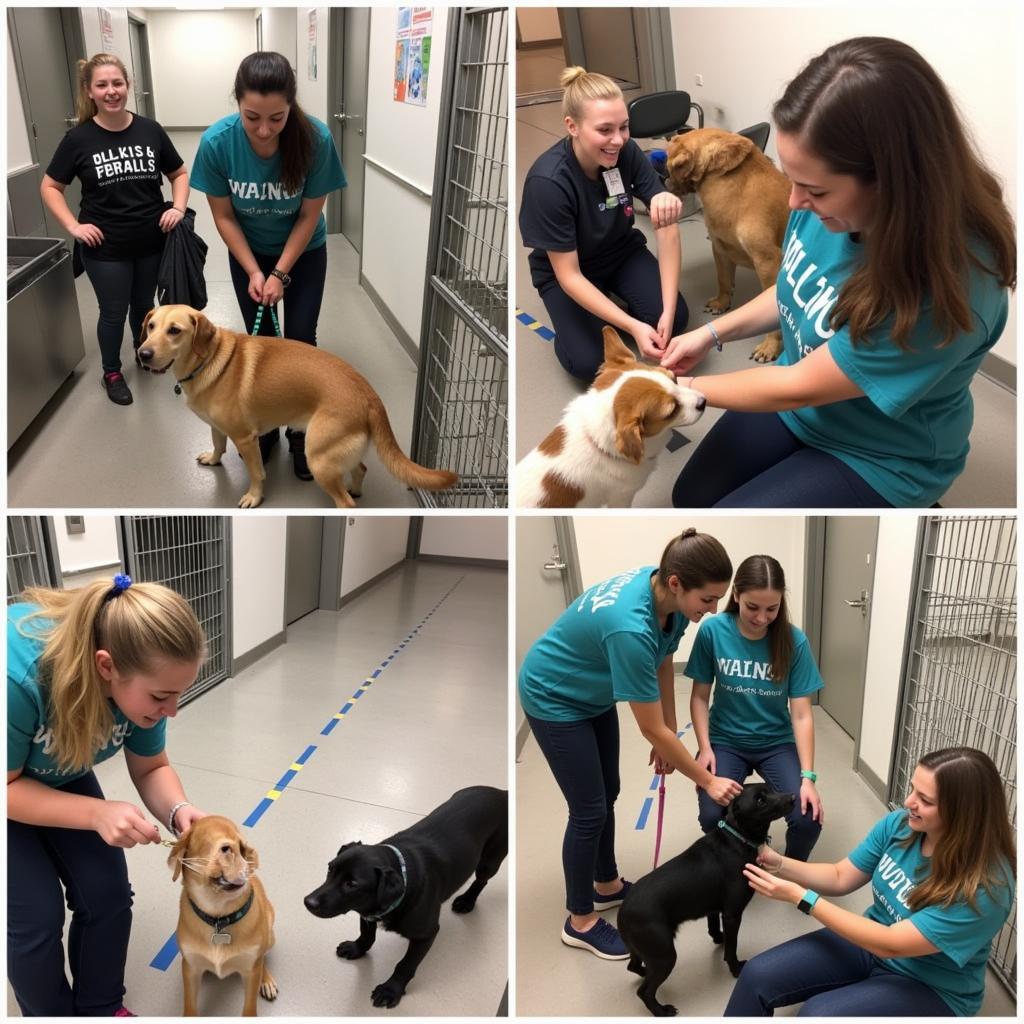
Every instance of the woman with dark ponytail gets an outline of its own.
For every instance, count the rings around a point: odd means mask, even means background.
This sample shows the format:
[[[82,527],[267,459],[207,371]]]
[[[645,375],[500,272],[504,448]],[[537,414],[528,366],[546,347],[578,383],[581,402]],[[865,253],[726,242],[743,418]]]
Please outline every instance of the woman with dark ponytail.
[[[698,746],[697,765],[741,783],[755,771],[778,791],[800,794],[787,819],[786,856],[805,862],[819,837],[824,815],[814,768],[815,741],[811,699],[824,685],[803,632],[789,622],[784,573],[776,558],[757,554],[744,560],[737,570],[725,612],[702,621],[684,673],[694,680],[689,709]],[[699,823],[705,833],[716,827],[724,811],[703,793],[698,793]],[[713,685],[716,700],[709,706]]]
[[[192,187],[206,193],[216,226],[229,251],[229,266],[246,331],[253,331],[259,306],[275,307],[284,297],[284,336],[314,345],[326,278],[326,223],[322,211],[329,193],[346,185],[346,178],[329,130],[323,122],[303,112],[296,101],[296,77],[285,56],[274,52],[254,52],[242,61],[236,74],[233,93],[240,110],[217,121],[203,133],[192,174]],[[289,433],[296,475],[302,480],[312,480],[304,455],[304,433]],[[278,428],[259,438],[264,462],[279,439]],[[270,336],[275,333],[272,315],[262,317],[257,333]]]
[[[722,545],[714,538],[690,528],[667,544],[659,566],[641,566],[623,572],[586,590],[531,647],[519,671],[519,696],[532,730],[568,805],[569,817],[562,848],[568,913],[560,935],[562,942],[609,960],[625,959],[629,955],[617,930],[597,913],[620,906],[631,883],[621,878],[616,864],[614,804],[619,791],[619,729],[617,703],[627,702],[639,728],[652,747],[649,761],[658,773],[682,772],[716,803],[726,805],[742,787],[699,766],[678,739],[674,692],[673,655],[688,624],[714,611],[727,590],[733,567]]]

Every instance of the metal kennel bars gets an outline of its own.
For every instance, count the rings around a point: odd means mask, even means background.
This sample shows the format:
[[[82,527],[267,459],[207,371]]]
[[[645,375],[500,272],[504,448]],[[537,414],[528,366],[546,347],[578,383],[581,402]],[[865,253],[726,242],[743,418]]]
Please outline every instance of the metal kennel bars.
[[[432,507],[505,507],[508,500],[507,416],[508,402],[508,150],[509,104],[507,51],[508,8],[454,8],[449,13],[445,71],[433,200],[412,447],[412,459],[428,466],[452,469],[461,476],[457,488],[443,492],[417,491],[420,503]]]
[[[173,589],[187,600],[195,612],[206,634],[208,655],[196,681],[185,691],[180,702],[184,704],[231,675],[230,519],[218,516],[125,516],[120,519],[124,561],[128,574],[137,582],[156,582]]]
[[[19,600],[24,590],[30,586],[53,587],[60,586],[49,553],[45,524],[40,516],[7,515],[7,603],[11,604]]]
[[[1016,736],[1017,692],[1016,518],[1012,517],[932,517],[922,521],[914,591],[914,606],[908,630],[899,719],[890,774],[889,807],[901,807],[918,759],[925,753],[953,746],[972,746],[992,757],[1004,785],[1011,822],[1016,834],[1017,741]],[[989,964],[1011,992],[1016,993],[1016,904],[1008,921],[993,941]]]

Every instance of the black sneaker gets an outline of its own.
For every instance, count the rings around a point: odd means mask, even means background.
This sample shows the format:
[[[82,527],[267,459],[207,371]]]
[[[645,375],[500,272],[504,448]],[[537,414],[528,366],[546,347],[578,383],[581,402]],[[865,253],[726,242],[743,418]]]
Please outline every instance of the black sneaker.
[[[305,438],[305,432],[287,430],[289,450],[293,457],[293,466],[296,477],[301,480],[306,481],[312,480],[313,476],[309,469],[304,450]]]
[[[117,371],[111,371],[103,374],[101,383],[106,390],[109,399],[116,404],[127,406],[133,403],[133,396],[122,374]]]

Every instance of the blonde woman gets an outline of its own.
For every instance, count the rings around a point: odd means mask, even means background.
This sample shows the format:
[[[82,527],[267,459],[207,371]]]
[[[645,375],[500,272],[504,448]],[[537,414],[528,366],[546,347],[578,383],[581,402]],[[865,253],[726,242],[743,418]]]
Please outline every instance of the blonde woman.
[[[824,927],[753,957],[742,969],[724,1016],[772,1016],[775,1008],[801,1002],[800,1016],[847,1017],[974,1016],[981,1007],[991,942],[1007,920],[1014,900],[1016,853],[1003,785],[990,757],[968,746],[927,753],[917,764],[904,805],[883,817],[849,856],[836,863],[802,863],[763,846],[745,872],[752,889],[769,898],[793,904]],[[844,909],[824,898],[850,894],[871,882],[872,903],[862,915]]]
[[[546,307],[555,333],[555,354],[570,374],[587,382],[593,379],[603,359],[602,326],[609,323],[632,337],[644,357],[660,360],[671,338],[686,329],[688,309],[678,289],[680,245],[677,223],[683,213],[680,199],[665,190],[647,157],[630,137],[626,106],[619,86],[608,77],[571,66],[562,73],[564,123],[568,134],[535,161],[524,182],[519,223],[524,244],[532,249],[529,259],[532,281]],[[656,234],[657,258],[648,250],[645,237],[634,225],[634,197],[647,204]],[[627,304],[624,311],[608,295],[615,294]]]
[[[7,836],[8,876],[8,976],[24,1016],[135,1016],[124,1007],[124,971],[132,917],[132,896],[123,849],[160,841],[160,828],[132,803],[106,800],[91,768],[124,749],[129,774],[145,807],[169,831],[180,835],[206,813],[188,804],[180,779],[164,752],[166,718],[175,716],[180,695],[195,680],[206,651],[203,630],[185,599],[158,584],[133,584],[127,575],[71,591],[32,590],[8,609]],[[67,955],[73,979],[67,981],[62,940],[65,899],[72,912]]]
[[[153,307],[164,235],[174,229],[186,213],[189,192],[188,175],[182,160],[161,125],[128,110],[129,78],[121,59],[103,52],[78,63],[77,125],[64,136],[43,177],[40,195],[52,215],[79,244],[84,269],[97,295],[99,314],[97,333],[102,357],[103,385],[112,403],[130,405],[134,399],[123,375],[120,354],[126,317],[136,347],[145,314]],[[82,199],[77,219],[70,209],[63,192],[77,176],[82,184]],[[173,199],[169,207],[162,194],[162,175],[170,182]]]

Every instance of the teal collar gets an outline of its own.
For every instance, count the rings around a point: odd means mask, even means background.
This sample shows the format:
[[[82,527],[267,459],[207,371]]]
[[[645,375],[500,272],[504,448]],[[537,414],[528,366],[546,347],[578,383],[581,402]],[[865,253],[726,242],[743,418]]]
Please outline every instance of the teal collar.
[[[764,843],[770,843],[770,836],[766,835],[764,839],[759,842],[752,841],[740,833],[728,824],[722,819],[717,822],[719,828],[723,829],[746,844],[756,850]]]
[[[402,891],[397,898],[384,910],[376,914],[361,914],[360,917],[366,920],[376,921],[380,920],[397,908],[404,898],[407,887],[407,870],[405,860],[400,850],[395,846],[388,844],[380,844],[393,851],[398,859],[401,870],[402,878]]]

